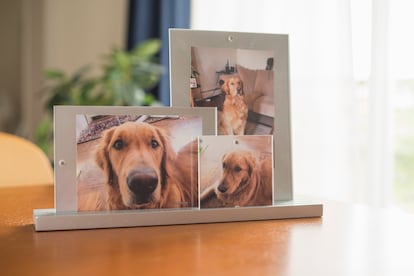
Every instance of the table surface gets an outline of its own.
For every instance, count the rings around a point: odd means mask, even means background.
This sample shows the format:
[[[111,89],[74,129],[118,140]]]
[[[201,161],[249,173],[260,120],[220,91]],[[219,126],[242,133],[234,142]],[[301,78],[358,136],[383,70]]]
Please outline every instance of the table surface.
[[[322,218],[278,220],[188,225],[88,230],[45,232],[34,232],[32,210],[40,208],[53,208],[53,186],[44,186],[9,188],[0,188],[0,270],[2,275],[218,275],[398,275],[414,275],[414,259],[412,254],[414,247],[414,216],[397,212],[335,202],[324,202],[324,214]]]

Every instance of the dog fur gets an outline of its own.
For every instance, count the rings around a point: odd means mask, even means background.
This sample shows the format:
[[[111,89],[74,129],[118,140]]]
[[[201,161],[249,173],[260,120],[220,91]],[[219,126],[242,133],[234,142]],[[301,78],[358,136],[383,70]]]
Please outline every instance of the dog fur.
[[[197,147],[192,143],[177,154],[172,148],[169,137],[163,129],[147,123],[128,122],[106,131],[98,146],[95,157],[96,162],[105,174],[106,197],[107,209],[117,209],[175,208],[195,206],[197,190],[192,189],[198,184],[193,182],[190,167],[194,167],[188,161],[192,151],[197,152]]]
[[[219,135],[244,135],[247,121],[248,112],[248,108],[244,98],[243,82],[239,77],[235,76],[224,81],[221,87],[222,92],[225,94],[225,97],[222,109],[219,116]]]
[[[218,183],[205,190],[201,196],[201,208],[222,207],[250,206],[267,205],[271,205],[273,200],[272,191],[272,160],[266,159],[259,161],[255,154],[250,151],[235,151],[224,154],[222,161],[222,176]]]

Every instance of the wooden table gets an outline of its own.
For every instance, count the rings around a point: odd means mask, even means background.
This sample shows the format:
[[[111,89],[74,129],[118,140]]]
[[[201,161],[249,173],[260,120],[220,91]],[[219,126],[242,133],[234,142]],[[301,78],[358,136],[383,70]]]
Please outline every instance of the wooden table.
[[[385,210],[379,210],[333,202],[324,202],[324,218],[229,223],[93,230],[46,232],[35,232],[33,227],[32,212],[33,208],[53,208],[53,186],[38,186],[18,188],[0,188],[0,275],[7,275],[319,275],[414,275],[414,216]]]

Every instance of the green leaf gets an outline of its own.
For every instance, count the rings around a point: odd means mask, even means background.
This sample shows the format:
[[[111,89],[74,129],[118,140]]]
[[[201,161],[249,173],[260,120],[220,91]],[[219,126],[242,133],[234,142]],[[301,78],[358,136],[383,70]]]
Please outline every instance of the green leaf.
[[[131,62],[127,53],[121,51],[117,51],[114,53],[114,57],[116,64],[116,66],[121,68],[122,69],[128,68],[130,66]]]
[[[151,39],[146,41],[145,41],[137,45],[132,52],[133,55],[137,57],[144,58],[149,58],[155,56],[160,51],[161,47],[161,41],[158,39]]]
[[[48,79],[53,79],[53,80],[57,79],[57,80],[61,79],[65,77],[65,73],[63,71],[59,70],[46,70],[45,73],[45,77]]]
[[[82,80],[85,76],[84,75],[90,70],[90,66],[83,66],[73,74],[73,75],[68,82],[70,84],[68,85],[73,85],[77,83]]]

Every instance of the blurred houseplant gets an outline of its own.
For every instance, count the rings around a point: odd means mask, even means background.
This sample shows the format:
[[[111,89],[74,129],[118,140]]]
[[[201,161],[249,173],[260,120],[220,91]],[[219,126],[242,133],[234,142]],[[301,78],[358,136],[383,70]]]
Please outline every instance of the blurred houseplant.
[[[118,49],[113,49],[105,58],[101,74],[95,77],[88,76],[89,70],[88,66],[83,67],[70,76],[60,70],[50,70],[46,71],[46,79],[48,83],[43,93],[46,97],[46,103],[45,107],[46,111],[45,117],[39,124],[36,130],[35,136],[36,142],[46,153],[52,161],[53,153],[53,105],[112,105],[116,106],[133,105],[137,106],[158,104],[155,98],[148,91],[159,83],[163,68],[158,62],[157,58],[161,45],[159,39],[152,39],[138,44],[132,51],[126,51]]]

